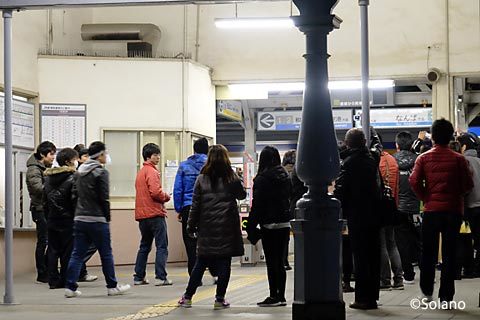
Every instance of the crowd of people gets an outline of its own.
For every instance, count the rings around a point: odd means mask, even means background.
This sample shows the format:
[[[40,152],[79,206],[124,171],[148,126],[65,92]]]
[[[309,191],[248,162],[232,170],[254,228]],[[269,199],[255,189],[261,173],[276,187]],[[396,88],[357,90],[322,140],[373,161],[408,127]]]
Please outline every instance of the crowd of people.
[[[443,118],[432,123],[431,134],[421,131],[416,141],[409,132],[399,132],[396,137],[396,153],[392,156],[383,149],[381,137],[371,129],[371,145],[367,147],[365,134],[359,129],[351,129],[346,133],[345,144],[341,148],[341,172],[335,183],[334,195],[341,201],[343,216],[348,226],[343,236],[343,287],[345,292],[355,291],[355,300],[349,307],[360,309],[377,309],[380,290],[403,290],[405,284],[411,285],[415,283],[415,262],[420,266],[420,286],[424,299],[432,302],[436,267],[441,269],[439,296],[440,301],[447,304],[453,300],[455,292],[454,279],[480,277],[479,225],[478,210],[480,191],[480,162],[477,151],[480,145],[476,136],[469,133],[455,133],[452,124]],[[353,269],[355,277],[355,288],[350,287]],[[388,193],[395,206],[388,205]]]
[[[452,301],[455,293],[454,279],[480,277],[479,217],[480,213],[480,161],[477,151],[480,145],[476,136],[466,133],[455,135],[452,123],[443,119],[433,122],[430,135],[422,131],[415,141],[410,132],[400,132],[395,139],[397,152],[392,155],[384,150],[380,136],[372,129],[370,146],[366,146],[366,137],[360,129],[349,129],[340,148],[341,172],[332,185],[332,195],[341,201],[343,218],[347,221],[342,231],[343,247],[343,292],[355,292],[355,301],[349,306],[360,309],[376,309],[380,290],[401,290],[415,283],[415,263],[420,265],[420,287],[425,298],[432,300],[435,270],[441,260],[440,301]],[[78,282],[98,280],[96,276],[88,274],[85,264],[95,252],[99,252],[108,295],[119,295],[129,291],[130,285],[117,283],[111,246],[110,229],[109,173],[104,166],[110,160],[106,145],[98,140],[86,148],[82,145],[57,151],[55,145],[47,141],[41,143],[28,161],[27,184],[31,199],[31,213],[37,228],[36,266],[38,283],[48,283],[51,289],[64,288],[66,298],[79,297]],[[187,254],[189,282],[178,304],[189,309],[198,287],[203,285],[203,273],[208,269],[217,287],[213,309],[223,309],[231,306],[225,297],[230,277],[232,258],[244,255],[244,249],[237,203],[247,196],[242,180],[232,168],[226,147],[219,145],[209,146],[204,137],[194,142],[194,154],[180,164],[175,180],[173,192],[174,207],[182,227],[182,236]],[[287,152],[282,162],[279,151],[274,146],[267,146],[260,152],[258,171],[253,183],[252,204],[247,227],[248,240],[255,245],[261,238],[266,261],[269,290],[269,296],[257,304],[261,307],[287,306],[285,291],[287,272],[291,267],[288,261],[288,246],[290,235],[290,220],[294,218],[296,203],[308,190],[296,175],[294,150]],[[142,148],[144,163],[136,178],[135,219],[138,223],[141,238],[134,269],[133,284],[138,286],[150,284],[146,271],[148,256],[155,240],[155,286],[173,285],[167,274],[168,242],[165,204],[172,198],[162,187],[158,166],[162,152],[157,144],[149,143]],[[393,201],[395,209],[384,205]],[[441,254],[439,259],[440,233],[441,237]],[[52,167],[54,160],[59,166]],[[350,285],[354,278],[355,288]]]

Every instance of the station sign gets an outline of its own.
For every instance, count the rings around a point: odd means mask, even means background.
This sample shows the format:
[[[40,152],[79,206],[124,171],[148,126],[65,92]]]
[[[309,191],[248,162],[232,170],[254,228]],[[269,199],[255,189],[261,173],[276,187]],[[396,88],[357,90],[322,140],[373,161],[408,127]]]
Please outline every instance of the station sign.
[[[242,116],[242,106],[240,101],[234,100],[218,100],[217,103],[217,115],[218,115],[225,118],[236,121],[242,121],[243,117]]]
[[[300,129],[302,118],[302,111],[276,111],[274,112],[258,112],[257,118],[258,130],[261,131],[297,131]],[[349,129],[353,127],[353,117],[351,108],[347,110],[341,109],[332,110],[335,129]]]
[[[400,128],[418,128],[431,126],[433,121],[432,108],[391,108],[387,109],[370,109],[370,122],[372,127],[381,129]],[[361,127],[361,110],[357,110],[354,115],[355,125],[357,127]]]

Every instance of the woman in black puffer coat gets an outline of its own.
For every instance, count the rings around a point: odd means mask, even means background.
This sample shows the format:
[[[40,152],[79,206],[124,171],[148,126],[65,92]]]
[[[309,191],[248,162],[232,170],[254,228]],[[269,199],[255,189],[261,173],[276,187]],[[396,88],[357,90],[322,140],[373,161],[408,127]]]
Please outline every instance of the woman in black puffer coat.
[[[286,245],[289,236],[290,228],[290,205],[289,200],[291,189],[291,183],[287,172],[281,165],[279,152],[275,147],[266,146],[261,153],[259,164],[258,173],[254,180],[253,191],[253,200],[247,230],[250,239],[254,239],[257,232],[257,226],[260,225],[261,229],[261,237],[267,265],[267,270],[270,292],[270,296],[263,301],[256,304],[261,307],[278,306],[286,306],[285,292],[286,278],[286,271],[284,267],[284,260]]]
[[[214,309],[221,309],[228,308],[229,304],[225,299],[225,295],[228,285],[231,269],[231,257],[244,255],[243,241],[241,233],[239,213],[236,200],[242,200],[247,196],[242,183],[238,176],[233,172],[226,148],[221,145],[215,145],[210,148],[207,161],[195,183],[191,208],[187,224],[187,231],[190,236],[197,237],[197,259],[191,274],[187,289],[178,304],[183,307],[191,307],[191,300],[201,282],[206,267],[213,268],[217,271],[218,278]]]

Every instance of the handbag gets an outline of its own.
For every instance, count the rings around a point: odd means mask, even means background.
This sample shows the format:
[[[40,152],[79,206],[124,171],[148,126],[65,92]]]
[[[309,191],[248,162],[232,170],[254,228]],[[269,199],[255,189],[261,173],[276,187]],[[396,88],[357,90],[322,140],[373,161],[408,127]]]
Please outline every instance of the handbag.
[[[385,182],[379,169],[378,172],[380,176],[381,184],[381,188],[380,213],[380,224],[382,227],[389,226],[397,225],[399,221],[397,206],[395,197],[394,197],[392,188],[389,185],[389,179],[390,175],[388,166],[387,162],[386,169],[386,176]]]
[[[470,225],[467,221],[463,221],[463,222],[460,228],[460,234],[471,234],[472,232],[470,226]]]

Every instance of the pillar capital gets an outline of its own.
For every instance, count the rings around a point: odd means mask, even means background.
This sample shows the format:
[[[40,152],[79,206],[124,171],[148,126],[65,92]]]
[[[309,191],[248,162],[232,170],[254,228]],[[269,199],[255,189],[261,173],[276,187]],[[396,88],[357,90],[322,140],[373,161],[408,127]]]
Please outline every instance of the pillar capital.
[[[300,12],[301,16],[314,16],[319,14],[328,15],[330,14],[339,1],[340,0],[293,0],[294,4],[296,5]]]
[[[314,29],[320,28],[325,29],[329,32],[340,27],[342,19],[331,13],[338,2],[338,0],[293,0],[300,11],[300,16],[296,16],[292,17],[295,24],[299,29],[301,31],[305,33]]]

